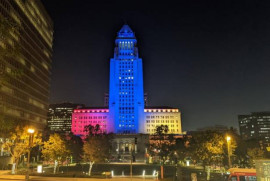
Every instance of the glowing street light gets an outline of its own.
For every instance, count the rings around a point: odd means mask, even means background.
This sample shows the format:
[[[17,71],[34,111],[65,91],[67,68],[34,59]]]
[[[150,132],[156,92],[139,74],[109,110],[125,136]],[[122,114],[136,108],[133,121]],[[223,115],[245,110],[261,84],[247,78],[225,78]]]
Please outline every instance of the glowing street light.
[[[34,129],[30,128],[27,130],[29,134],[32,134],[36,131]]]
[[[29,144],[28,153],[27,166],[27,170],[26,174],[25,179],[27,181],[29,180],[29,176],[30,162],[30,156],[31,148],[33,140],[33,135],[35,131],[33,128],[29,128],[27,131],[29,134]]]
[[[230,169],[231,167],[231,158],[230,155],[231,157],[230,151],[231,153],[230,149],[231,151],[231,137],[229,136],[226,137],[227,142],[228,154],[228,165]]]

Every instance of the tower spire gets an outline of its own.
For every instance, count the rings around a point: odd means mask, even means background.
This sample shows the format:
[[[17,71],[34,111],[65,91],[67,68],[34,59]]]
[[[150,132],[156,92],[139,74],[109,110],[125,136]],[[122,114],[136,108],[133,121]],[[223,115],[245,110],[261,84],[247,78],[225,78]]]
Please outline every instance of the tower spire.
[[[118,37],[116,38],[135,38],[135,35],[131,28],[130,28],[128,24],[124,24],[118,33]]]

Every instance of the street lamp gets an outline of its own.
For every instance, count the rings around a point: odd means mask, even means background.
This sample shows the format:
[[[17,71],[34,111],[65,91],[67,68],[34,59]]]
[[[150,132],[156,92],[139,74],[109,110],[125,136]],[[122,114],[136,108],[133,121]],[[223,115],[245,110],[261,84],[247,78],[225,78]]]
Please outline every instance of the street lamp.
[[[226,137],[227,142],[228,156],[228,165],[230,169],[231,167],[231,156],[230,158],[231,154],[230,155],[231,151],[231,137],[229,136]]]
[[[27,166],[27,170],[26,174],[25,179],[27,181],[29,180],[29,176],[30,162],[30,155],[33,139],[33,135],[35,131],[34,129],[30,128],[26,131],[29,133],[29,144],[28,153]]]

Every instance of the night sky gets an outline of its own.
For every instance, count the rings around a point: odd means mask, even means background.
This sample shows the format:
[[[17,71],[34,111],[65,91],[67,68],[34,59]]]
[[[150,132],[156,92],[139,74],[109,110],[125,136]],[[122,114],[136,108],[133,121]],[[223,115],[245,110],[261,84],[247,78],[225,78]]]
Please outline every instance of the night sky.
[[[237,115],[258,111],[270,111],[270,2],[266,0],[255,1],[243,0],[206,1],[198,0],[180,0],[178,5],[164,0],[162,4],[157,4],[157,1],[137,1],[67,0],[43,0],[44,5],[54,22],[54,45],[51,94],[50,103],[58,103],[66,101],[77,103],[83,103],[89,106],[103,106],[103,97],[109,86],[109,61],[113,54],[114,42],[117,32],[125,22],[135,31],[138,42],[139,54],[143,60],[144,76],[144,90],[149,94],[149,106],[170,106],[179,108],[182,113],[183,130],[194,130],[198,128],[213,125],[222,125],[238,127]]]

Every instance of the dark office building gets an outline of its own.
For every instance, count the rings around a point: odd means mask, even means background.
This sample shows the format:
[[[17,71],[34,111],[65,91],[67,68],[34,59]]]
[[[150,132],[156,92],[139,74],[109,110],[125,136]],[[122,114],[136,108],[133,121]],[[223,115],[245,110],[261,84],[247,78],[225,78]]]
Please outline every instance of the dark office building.
[[[85,106],[82,104],[64,103],[60,103],[62,104],[51,104],[49,107],[48,117],[47,124],[50,132],[53,133],[58,133],[63,134],[70,133],[71,129],[71,125],[72,115],[73,110],[77,108],[81,108]]]
[[[11,121],[15,121],[16,124],[22,123],[26,125],[31,125],[38,129],[42,129],[46,124],[48,105],[50,82],[52,56],[53,34],[53,23],[42,4],[40,0],[0,0],[0,15],[1,21],[9,22],[17,31],[8,30],[5,36],[1,37],[0,44],[0,52],[6,52],[10,50],[15,50],[13,54],[1,54],[0,59],[0,76],[1,80],[0,93],[0,120],[5,123]]]
[[[270,112],[254,112],[249,115],[240,115],[238,116],[239,126],[240,133],[243,139],[248,140],[252,139],[256,139],[265,146],[269,145],[270,143]]]

